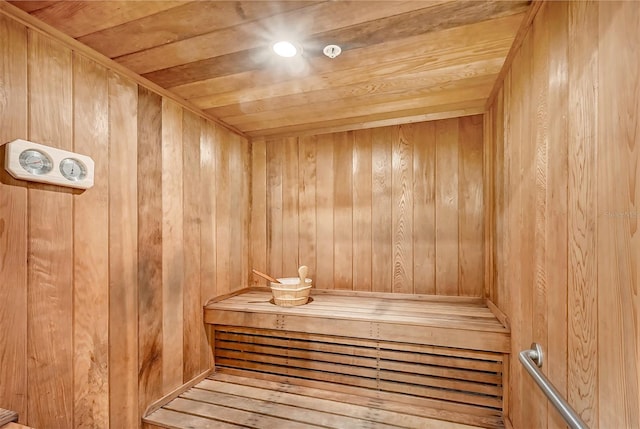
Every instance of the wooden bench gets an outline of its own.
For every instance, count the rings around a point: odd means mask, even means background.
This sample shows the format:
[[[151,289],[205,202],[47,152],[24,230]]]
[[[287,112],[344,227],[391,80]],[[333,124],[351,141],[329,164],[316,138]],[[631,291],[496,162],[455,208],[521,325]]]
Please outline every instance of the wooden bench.
[[[363,427],[447,427],[442,421],[428,426],[430,418],[460,424],[491,428],[502,428],[503,391],[509,354],[509,331],[480,299],[474,298],[345,293],[315,290],[312,303],[300,307],[284,308],[271,304],[269,291],[250,289],[205,306],[205,322],[212,326],[211,340],[215,358],[216,372],[145,420],[161,427],[159,417],[181,419],[181,412],[200,418],[219,418],[226,424],[236,424],[253,427],[281,427],[322,423],[326,427],[359,427],[353,421],[338,423],[338,417],[358,420]],[[291,406],[308,410],[310,417],[305,420]],[[281,426],[272,419],[285,419],[289,424]],[[322,403],[315,407],[314,399]]]

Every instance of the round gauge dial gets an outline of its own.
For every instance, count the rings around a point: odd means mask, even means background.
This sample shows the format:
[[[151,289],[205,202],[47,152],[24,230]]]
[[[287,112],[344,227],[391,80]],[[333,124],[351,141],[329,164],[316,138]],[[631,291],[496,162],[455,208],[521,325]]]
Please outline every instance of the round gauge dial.
[[[83,163],[76,159],[72,158],[64,158],[60,163],[60,171],[63,176],[67,179],[71,181],[76,181],[84,179],[86,177],[87,171],[86,167]]]
[[[52,170],[53,164],[50,158],[42,152],[34,149],[29,149],[22,152],[19,157],[19,162],[23,169],[32,174],[37,175],[41,175],[49,173]]]

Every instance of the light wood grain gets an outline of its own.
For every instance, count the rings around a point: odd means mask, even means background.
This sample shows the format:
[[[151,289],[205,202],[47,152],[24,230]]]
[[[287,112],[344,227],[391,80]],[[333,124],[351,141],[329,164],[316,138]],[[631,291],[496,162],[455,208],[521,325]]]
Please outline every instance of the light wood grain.
[[[316,278],[317,232],[316,193],[316,186],[317,168],[316,161],[317,141],[317,137],[306,137],[297,139],[299,143],[298,156],[298,173],[299,213],[298,225],[299,231],[299,243],[298,256],[300,265],[305,265],[309,268],[308,275],[312,279]]]
[[[200,240],[201,244],[200,251],[200,305],[202,306],[209,300],[217,295],[217,273],[216,254],[217,250],[216,229],[216,160],[216,125],[205,121],[201,130],[200,155]],[[210,368],[213,364],[211,350],[208,343],[208,339],[205,332],[200,332],[200,368]]]
[[[563,286],[567,279],[568,261],[567,242],[556,238],[567,236],[567,194],[568,172],[567,145],[554,143],[567,140],[567,126],[566,115],[559,113],[567,111],[568,93],[568,78],[567,55],[568,51],[567,24],[568,4],[563,4],[552,9],[546,7],[544,12],[549,19],[549,41],[553,40],[549,50],[549,98],[547,105],[549,112],[549,128],[547,192],[547,224],[546,241],[554,244],[546,250],[547,264],[548,307],[547,313],[560,321],[567,320],[567,288]],[[557,323],[547,331],[547,357],[557,363],[549,367],[548,375],[556,387],[563,395],[567,394],[567,324]],[[561,416],[554,412],[547,412],[548,427],[560,427],[564,424]]]
[[[413,215],[413,144],[408,136],[413,130],[411,126],[399,126],[393,128],[392,171],[392,189],[391,193],[392,203],[392,210],[393,266],[392,291],[399,293],[412,293],[414,289],[413,256],[413,226],[414,222]]]
[[[271,2],[243,2],[239,3],[221,2],[148,2],[144,15],[138,19],[130,19],[122,25],[110,25],[103,30],[95,29],[85,36],[77,38],[79,41],[112,58],[143,51],[156,46],[193,38],[202,34],[210,33],[212,29],[234,27],[271,15],[283,12],[288,9],[296,9],[309,4],[308,2],[282,2],[275,4]],[[243,33],[240,29],[234,28],[236,34]],[[128,40],[126,44],[121,43],[123,39]]]
[[[358,55],[341,57],[339,62],[327,62],[321,58],[311,58],[308,63],[309,67],[318,73],[339,72],[364,66],[379,65],[381,60],[387,63],[401,62],[408,57],[406,52],[411,52],[413,56],[425,56],[431,52],[437,59],[435,64],[451,66],[456,63],[446,63],[446,61],[459,57],[462,53],[456,47],[464,47],[463,49],[473,49],[479,52],[486,52],[486,47],[490,46],[494,49],[502,44],[502,49],[509,50],[510,41],[498,42],[490,42],[502,33],[516,31],[522,18],[519,14],[494,20],[456,27],[437,32],[428,33],[408,39],[370,46],[354,50]],[[204,80],[171,88],[176,93],[188,99],[210,96],[217,93],[225,93],[238,90],[252,83],[258,86],[265,86],[289,80],[290,74],[274,73],[268,70],[253,70]]]
[[[26,183],[15,180],[3,169],[0,173],[0,261],[0,303],[0,317],[3,334],[0,338],[0,347],[3,351],[0,357],[0,403],[5,407],[18,412],[22,423],[28,420],[27,396],[28,367],[27,340],[26,335],[28,319],[27,307],[28,287],[28,270],[27,266],[28,250],[28,193]],[[28,124],[27,99],[27,32],[25,28],[4,17],[0,17],[0,39],[7,42],[0,45],[0,81],[13,89],[4,93],[4,101],[0,106],[0,144],[27,135]],[[4,147],[0,145],[0,157],[4,157]]]
[[[183,313],[184,323],[183,352],[183,372],[182,379],[184,383],[195,377],[203,371],[208,369],[208,365],[201,368],[201,349],[206,343],[202,342],[204,335],[202,323],[201,273],[201,215],[201,195],[202,191],[200,150],[202,129],[204,121],[191,112],[183,111],[182,138],[183,150],[182,165],[183,177],[183,236],[184,242]]]
[[[597,112],[599,99],[594,82],[598,82],[598,55],[593,50],[598,43],[598,32],[590,32],[590,37],[578,36],[586,28],[598,28],[598,8],[597,3],[585,3],[573,5],[570,9],[568,28],[568,45],[572,47],[567,58],[569,87],[568,112],[568,139],[571,143],[568,149],[568,290],[567,294],[568,310],[568,361],[572,363],[567,379],[568,398],[586,423],[593,426],[598,420],[598,376],[594,362],[598,362],[598,303],[598,282],[596,269],[599,255],[595,252],[597,211],[596,193],[596,154],[598,126]]]
[[[359,24],[365,27],[370,21],[431,6],[428,3],[424,4],[407,2],[399,5],[391,2],[378,4],[377,8],[372,7],[371,3],[362,5],[354,10],[354,6],[347,4],[319,4],[290,11],[283,10],[284,13],[255,22],[249,22],[237,28],[219,29],[222,31],[211,31],[207,34],[175,43],[159,45],[152,49],[120,58],[120,62],[141,75],[158,70],[165,70],[180,65],[193,63],[234,53],[245,53],[264,44],[265,35],[255,34],[255,26],[267,29],[277,34],[266,34],[267,38],[279,37],[277,27],[283,22],[296,22],[309,36]],[[236,45],[226,44],[233,41],[237,41]],[[218,40],[227,42],[219,44]]]
[[[334,175],[333,206],[334,234],[333,239],[334,255],[334,268],[333,289],[353,289],[353,191],[353,153],[354,137],[353,132],[346,132],[335,136],[333,149],[333,167]]]
[[[89,153],[96,164],[94,185],[90,192],[84,192],[74,198],[73,223],[74,273],[73,316],[74,370],[74,424],[80,427],[109,427],[109,336],[104,334],[109,330],[109,145],[109,124],[107,120],[109,111],[109,94],[107,69],[75,53],[73,58],[74,132],[73,150],[83,154]]]
[[[109,2],[55,2],[50,6],[36,10],[32,15],[46,22],[52,22],[59,23],[59,29],[73,37],[78,37],[139,19],[167,9],[174,8],[182,3],[178,1],[164,1],[160,2],[146,1],[130,1],[123,4],[113,4]],[[15,2],[21,8],[23,3]]]
[[[316,211],[317,221],[316,225],[317,231],[316,272],[315,286],[326,289],[334,289],[334,270],[335,250],[333,245],[334,235],[334,195],[335,189],[334,180],[335,174],[333,153],[335,149],[334,139],[332,135],[322,135],[317,137],[316,156]]]
[[[498,274],[494,281],[499,304],[512,322],[512,348],[526,347],[534,339],[545,347],[546,374],[592,427],[632,427],[638,424],[637,298],[631,291],[635,288],[636,247],[635,234],[637,190],[637,151],[632,137],[636,128],[637,106],[636,76],[626,71],[639,61],[635,49],[613,50],[632,34],[636,34],[639,10],[627,3],[546,3],[541,7],[506,74],[503,87],[491,108],[497,133],[490,143],[495,157],[495,199],[497,219],[495,248]],[[515,427],[531,424],[537,427],[565,427],[565,423],[539,392],[530,393],[534,386],[527,374],[512,362],[509,375],[511,391],[507,412]],[[521,400],[526,391],[529,400]]]
[[[139,398],[138,409],[141,416],[148,404],[163,394],[163,306],[162,195],[156,191],[162,184],[162,98],[143,87],[138,88],[138,178],[138,316],[138,372]]]
[[[286,265],[284,253],[311,255],[311,270],[318,273],[315,284],[322,288],[389,291],[400,293],[436,293],[436,246],[435,187],[437,182],[435,171],[436,122],[296,138],[276,138],[254,144],[266,145],[267,158],[263,161],[261,155],[254,164],[262,178],[265,170],[269,172],[268,182],[259,185],[254,181],[253,199],[258,205],[266,201],[266,220],[254,217],[254,222],[264,222],[273,272]],[[470,273],[464,290],[471,296],[482,296],[482,200],[478,193],[481,188],[482,166],[480,161],[482,128],[478,117],[451,120],[456,131],[464,119],[470,124],[453,144],[462,145],[465,138],[471,147],[468,165],[463,166],[462,151],[456,151],[456,168],[466,168],[467,179],[464,185],[453,188],[454,196],[465,195],[465,186],[473,190],[473,206],[463,214],[454,213],[442,221],[468,224],[471,231],[466,244],[459,243],[456,234],[454,244],[456,249],[463,246],[470,256],[465,262],[458,258],[458,253],[448,262],[456,272],[463,264]],[[286,172],[288,159],[298,159],[298,182],[288,179],[293,176]],[[285,214],[293,210],[287,200],[298,202],[298,216],[286,221]],[[258,240],[250,251],[260,260],[260,249],[262,245]],[[298,228],[298,236],[291,236],[289,232]],[[451,275],[443,270],[441,276]],[[459,288],[455,282],[455,295]],[[311,232],[302,227],[308,225]]]
[[[137,181],[131,179],[137,176],[137,146],[129,143],[137,140],[137,123],[138,89],[135,83],[110,71],[109,76],[109,165],[119,165],[120,169],[109,169],[109,350],[110,422],[111,426],[130,427],[137,424],[138,417],[138,238]]]
[[[80,53],[115,72],[132,80],[150,89],[156,93],[166,98],[174,100],[183,105],[183,107],[199,115],[236,133],[242,134],[240,131],[207,114],[184,99],[133,72],[129,69],[110,59],[74,39],[63,32],[51,26],[21,10],[7,2],[2,2],[0,5],[0,14],[10,18],[46,37],[54,39],[61,45]],[[31,2],[21,2],[20,5],[25,4]]]
[[[392,232],[391,228],[392,214],[392,201],[391,196],[392,182],[392,144],[391,127],[385,127],[374,134],[372,138],[372,248],[372,292],[390,292],[392,288]]]
[[[452,119],[439,122],[436,125],[435,172],[436,178],[435,204],[436,216],[436,294],[458,295],[458,243],[459,239],[458,224],[458,215],[459,145],[458,122]]]
[[[291,137],[283,139],[279,146],[282,150],[282,163],[280,169],[282,188],[282,264],[280,272],[283,277],[296,277],[299,266],[308,264],[309,262],[301,262],[299,255],[299,241],[300,233],[298,221],[299,217],[299,150],[298,139],[295,137]]]
[[[371,130],[354,131],[353,154],[353,254],[353,290],[371,291],[372,286],[372,157],[372,138],[373,134]]]
[[[9,86],[5,92],[2,136],[8,141],[18,137],[91,155],[96,161],[96,187],[84,192],[51,186],[31,185],[0,175],[0,224],[0,253],[9,255],[10,271],[2,264],[2,278],[12,283],[10,305],[3,310],[2,330],[12,334],[3,335],[2,367],[12,372],[7,382],[2,382],[1,400],[20,411],[22,422],[40,427],[137,427],[140,413],[150,403],[166,393],[162,377],[175,376],[181,385],[189,370],[182,361],[169,371],[161,369],[168,350],[195,350],[193,367],[211,368],[212,360],[204,325],[163,316],[163,287],[175,283],[175,278],[192,276],[207,283],[189,282],[193,290],[181,289],[172,304],[178,302],[183,314],[202,320],[202,305],[216,294],[215,275],[233,277],[237,286],[248,283],[249,143],[189,112],[190,118],[206,125],[200,131],[183,127],[182,107],[123,76],[117,67],[109,70],[84,48],[72,53],[66,40],[56,40],[44,30],[28,30],[29,21],[7,18],[7,5],[3,3],[0,30],[10,45],[2,44],[0,75]],[[186,141],[197,168],[212,174],[206,183],[215,185],[215,163],[202,165],[202,156],[213,162],[212,151],[234,149],[227,162],[238,174],[224,178],[226,184],[237,191],[237,211],[225,217],[231,233],[240,237],[237,243],[224,243],[224,251],[237,258],[227,273],[216,272],[215,259],[198,269],[186,264],[163,283],[162,249],[178,250],[187,244],[190,264],[222,242],[215,236],[185,227],[197,225],[215,225],[215,188],[194,186],[197,196],[185,193],[185,181],[194,182],[193,171],[184,172],[182,157],[178,161],[179,177],[172,177],[179,189],[162,182],[162,147],[174,144],[180,152],[188,150],[175,143]],[[162,232],[163,200],[173,220],[166,228],[179,225],[183,237],[170,244]],[[181,112],[178,122],[166,123],[163,142],[161,112],[163,103]],[[163,342],[163,324],[185,326],[172,332],[181,339]],[[200,195],[206,203],[206,216],[200,214]],[[176,159],[165,152],[165,164],[172,166]]]
[[[216,192],[215,196],[216,212],[215,235],[216,245],[216,294],[221,295],[232,291],[231,284],[230,262],[231,252],[230,248],[231,240],[235,240],[239,237],[232,237],[230,231],[231,219],[237,216],[236,207],[231,207],[231,192],[238,192],[230,186],[230,176],[236,172],[231,172],[229,166],[229,148],[232,142],[227,138],[222,128],[216,127],[214,140],[215,154],[215,158]]]
[[[251,214],[251,244],[250,265],[254,268],[260,270],[267,270],[267,202],[266,198],[267,176],[266,144],[264,139],[253,139],[251,142],[251,182],[252,190],[251,205],[252,209]],[[257,276],[251,276],[249,284],[255,286],[264,285],[264,280]]]
[[[266,196],[267,205],[266,208],[267,238],[267,260],[268,274],[273,277],[285,277],[282,269],[283,229],[282,221],[283,201],[283,187],[282,182],[284,149],[282,140],[268,140],[266,148],[267,173]]]
[[[38,427],[71,427],[73,420],[73,266],[73,242],[67,239],[62,240],[58,237],[73,237],[73,201],[70,191],[52,186],[29,184],[29,204],[28,215],[29,233],[28,246],[29,250],[27,308],[28,368],[28,396],[29,424]],[[72,58],[71,51],[34,32],[29,30],[28,48],[29,128],[28,138],[65,150],[71,150],[73,142]]]
[[[248,192],[244,188],[246,167],[243,159],[244,149],[244,145],[237,136],[225,134],[223,138],[228,141],[229,161],[229,189],[230,203],[229,222],[230,226],[229,230],[230,236],[228,247],[230,261],[229,270],[230,276],[229,291],[233,291],[245,287],[246,276],[249,270],[248,266],[244,265],[244,260],[246,225],[248,225],[246,218],[249,208],[245,207],[245,203],[248,199]]]
[[[596,423],[596,413],[584,415],[593,418],[593,424],[600,426],[624,426],[631,427],[640,425],[640,388],[639,319],[640,301],[638,295],[639,240],[638,235],[640,184],[638,174],[639,153],[636,135],[638,128],[638,76],[628,72],[638,67],[640,56],[637,49],[625,49],[616,54],[612,47],[621,45],[626,37],[638,38],[640,13],[636,5],[615,2],[608,4],[592,3],[582,16],[591,17],[597,13],[598,40],[592,40],[592,49],[597,49],[597,146],[596,150],[597,192],[596,197],[598,212],[597,225],[597,325],[593,326],[591,319],[586,319],[579,333],[587,333],[590,326],[597,329],[598,344],[586,349],[593,356],[593,351],[597,346],[598,377],[597,382],[597,400],[598,418]],[[583,390],[595,392],[595,380],[580,379]],[[576,14],[581,9],[573,5],[569,14]],[[596,297],[590,295],[585,303],[592,305]]]
[[[525,1],[497,1],[475,2],[436,0],[425,2],[405,1],[347,2],[299,1],[247,2],[118,2],[70,2],[32,6],[27,2],[12,2],[18,7],[30,11],[31,15],[10,5],[1,8],[50,34],[68,33],[66,42],[85,53],[94,48],[102,60],[114,58],[121,70],[143,75],[138,83],[151,82],[164,89],[175,88],[180,96],[210,110],[210,116],[236,123],[244,131],[263,136],[281,134],[281,127],[296,126],[303,130],[332,128],[331,121],[344,121],[345,130],[361,128],[366,117],[386,112],[388,118],[399,118],[398,124],[409,121],[414,109],[429,109],[435,102],[425,93],[441,91],[443,100],[456,98],[464,110],[484,106],[526,12],[535,8]],[[295,37],[304,54],[284,63],[272,53],[271,45],[280,38]],[[321,52],[326,41],[341,44],[345,53],[338,61],[328,60]],[[479,78],[474,91],[461,92],[458,84],[472,78]],[[285,28],[281,23],[296,23]],[[526,16],[529,25],[533,13]]]
[[[436,294],[436,251],[435,228],[436,224],[435,209],[435,160],[436,138],[435,134],[436,122],[425,122],[413,125],[413,178],[414,186],[413,193],[414,203],[413,216],[414,220],[413,235],[414,259],[413,263],[414,279],[414,292],[418,294]]]
[[[483,213],[484,204],[482,190],[483,179],[482,174],[482,134],[482,123],[479,116],[472,116],[459,119],[459,163],[458,167],[459,225],[458,270],[459,294],[473,296],[478,294],[480,279],[483,279]]]
[[[184,234],[183,221],[184,217],[183,200],[183,112],[181,107],[172,101],[164,99],[162,103],[162,139],[161,148],[162,176],[160,186],[162,190],[162,310],[162,330],[163,356],[162,365],[163,391],[170,390],[182,384],[183,359],[184,287]]]

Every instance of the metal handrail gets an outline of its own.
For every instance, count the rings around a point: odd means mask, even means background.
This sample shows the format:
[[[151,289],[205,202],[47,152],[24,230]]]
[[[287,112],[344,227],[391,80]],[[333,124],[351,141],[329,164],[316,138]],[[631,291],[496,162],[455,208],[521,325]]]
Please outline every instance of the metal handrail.
[[[559,412],[570,428],[575,429],[589,429],[587,425],[576,412],[561,395],[546,376],[538,369],[542,367],[543,359],[543,353],[540,344],[533,343],[530,349],[519,352],[519,359],[527,371],[532,377],[552,404]]]

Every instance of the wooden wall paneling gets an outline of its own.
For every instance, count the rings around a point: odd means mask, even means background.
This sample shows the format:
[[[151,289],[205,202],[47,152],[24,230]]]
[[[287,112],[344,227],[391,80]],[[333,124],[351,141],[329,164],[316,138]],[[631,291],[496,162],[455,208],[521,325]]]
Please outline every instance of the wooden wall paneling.
[[[28,207],[26,182],[15,180],[3,168],[0,172],[0,261],[0,302],[7,303],[0,306],[0,318],[3,327],[0,339],[0,401],[2,407],[19,413],[20,423],[26,423],[28,418],[27,397],[27,356],[27,281],[28,277],[27,264]],[[0,15],[0,40],[4,40],[0,47],[0,82],[12,89],[3,93],[3,103],[0,103],[0,158],[4,159],[4,143],[27,136],[27,30],[22,26]]]
[[[283,152],[281,170],[282,192],[282,276],[287,277],[296,277],[299,265],[301,264],[299,256],[299,226],[298,222],[299,216],[299,154],[298,139],[294,137],[283,138],[281,145]]]
[[[515,225],[517,221],[518,205],[515,201],[514,195],[511,191],[512,177],[517,169],[514,165],[515,152],[519,146],[514,146],[513,141],[514,130],[512,124],[512,76],[513,72],[511,71],[505,75],[503,94],[504,98],[504,154],[503,173],[504,187],[502,192],[504,201],[504,239],[500,244],[502,259],[501,267],[504,274],[499,281],[505,291],[508,287],[509,306],[506,311],[511,318],[512,332],[516,332],[520,324],[515,308],[520,298],[520,288],[507,286],[513,284],[513,277],[517,260],[513,259],[516,248],[513,242],[517,232]],[[508,387],[508,394],[513,405],[516,399],[521,397],[519,391],[522,373],[520,372],[519,363],[516,359],[510,359],[510,375],[511,383]],[[519,411],[516,404],[509,412],[512,421],[515,425],[518,417],[514,411]],[[515,335],[511,336],[511,350],[519,351]]]
[[[553,325],[564,322],[554,320],[555,315],[548,315],[548,265],[547,250],[554,244],[547,242],[548,215],[547,198],[549,159],[548,161],[549,131],[548,106],[549,93],[549,29],[545,26],[536,26],[531,28],[531,68],[532,78],[529,85],[531,89],[530,117],[536,118],[530,122],[532,126],[530,133],[532,139],[533,161],[531,171],[533,177],[532,194],[529,198],[534,205],[532,214],[534,218],[532,243],[534,254],[533,258],[532,305],[532,340],[539,344],[543,344],[546,350],[548,342],[548,331],[549,319],[553,320]],[[548,402],[542,392],[538,389],[534,396],[535,400],[536,418],[532,421],[536,424],[543,427],[547,424]],[[540,16],[544,19],[546,11]]]
[[[117,165],[119,168],[109,168],[109,327],[109,400],[110,414],[109,419],[111,427],[134,428],[139,423],[138,406],[138,212],[137,181],[131,178],[137,176],[137,144],[130,144],[137,141],[137,123],[138,89],[135,83],[112,72],[108,72],[109,107],[109,165]]]
[[[221,130],[221,139],[225,140],[227,149],[229,154],[228,162],[229,212],[228,211],[229,233],[228,249],[229,257],[229,292],[240,289],[247,286],[242,284],[243,274],[243,255],[244,215],[243,210],[244,206],[243,199],[244,195],[243,180],[244,173],[243,168],[243,146],[239,138],[231,135],[227,132]]]
[[[414,293],[413,255],[413,203],[413,147],[415,143],[412,138],[414,129],[411,125],[401,126],[393,126],[392,173],[392,206],[393,268],[392,289],[393,293]]]
[[[29,199],[28,218],[29,232],[28,247],[29,251],[27,308],[28,326],[28,395],[29,425],[36,427],[73,427],[73,241],[62,237],[73,237],[73,204],[72,193],[69,189],[46,185],[29,184]],[[30,30],[28,39],[29,139],[66,150],[72,150],[73,139],[72,62],[71,50],[61,46],[50,39]]]
[[[265,140],[261,138],[251,140],[251,228],[250,232],[251,254],[251,258],[250,263],[251,267],[261,271],[267,271],[267,206],[267,149]],[[266,281],[258,276],[252,275],[250,284],[254,286],[261,286],[266,285]],[[309,267],[311,271],[313,264],[309,264]],[[313,201],[315,205],[315,194]]]
[[[483,292],[483,296],[492,301],[495,305],[497,288],[493,287],[495,276],[495,224],[496,224],[495,215],[496,206],[494,193],[495,187],[494,168],[496,140],[494,123],[496,114],[495,104],[488,108],[483,117],[483,143],[484,141],[482,156],[482,189],[484,206],[483,229],[484,261]]]
[[[208,364],[204,369],[201,365],[201,354],[200,347],[205,345],[202,341],[203,321],[203,314],[201,298],[201,233],[200,228],[202,216],[201,211],[201,202],[202,186],[200,178],[201,172],[200,148],[202,129],[205,123],[203,119],[188,111],[184,111],[182,128],[183,132],[182,139],[183,154],[182,158],[183,184],[183,227],[184,249],[184,293],[183,306],[184,326],[183,349],[183,383],[189,381],[208,368]]]
[[[568,3],[560,2],[551,11],[549,5],[545,6],[543,25],[549,27],[548,46],[549,57],[548,74],[548,100],[547,104],[549,124],[547,194],[547,221],[546,240],[550,245],[546,249],[548,294],[547,292],[548,334],[546,352],[549,362],[555,362],[547,367],[547,374],[561,394],[567,397],[567,272],[568,268],[567,235],[567,177],[568,171],[567,144],[561,144],[568,141],[567,129],[568,73],[567,61],[568,45],[567,31]],[[548,427],[561,428],[565,425],[561,415],[548,407]]]
[[[567,303],[568,307],[568,359],[571,363],[568,375],[568,400],[589,426],[598,425],[598,380],[597,367],[592,363],[598,361],[597,326],[598,322],[597,255],[595,251],[597,214],[596,191],[597,181],[595,164],[597,137],[598,31],[584,32],[585,28],[598,28],[598,7],[593,3],[581,2],[570,6],[568,26],[569,63],[568,138],[568,283]]]
[[[640,35],[640,10],[635,3],[618,2],[602,3],[589,4],[592,10],[597,8],[599,36],[597,43],[598,53],[597,91],[598,111],[597,133],[597,206],[598,210],[597,229],[597,275],[598,289],[596,298],[598,319],[597,330],[597,390],[593,393],[597,398],[598,420],[592,411],[587,414],[595,427],[640,427],[640,301],[638,272],[640,249],[640,240],[638,231],[640,191],[638,129],[640,86],[637,74],[630,71],[640,67],[640,54],[635,44],[630,45],[628,40],[637,40]],[[592,325],[588,319],[578,334],[594,336],[588,330]],[[593,353],[593,346],[584,352]],[[581,402],[579,406],[584,407],[588,402]]]
[[[435,230],[436,226],[435,209],[435,150],[436,138],[435,134],[436,126],[434,121],[412,124],[413,130],[412,142],[413,147],[413,248],[414,292],[418,294],[436,294],[436,251]]]
[[[230,240],[238,238],[232,237],[230,232],[231,222],[231,217],[237,215],[234,208],[230,207],[231,201],[230,193],[236,191],[230,187],[230,169],[229,165],[230,153],[230,141],[224,137],[226,131],[216,125],[215,142],[215,159],[216,191],[215,195],[216,201],[216,220],[215,224],[216,232],[216,295],[222,295],[231,292],[230,262],[231,252]]]
[[[392,230],[391,226],[392,200],[391,196],[392,182],[392,126],[374,130],[372,142],[372,292],[392,292]]]
[[[332,134],[318,136],[316,151],[316,198],[317,232],[316,273],[315,286],[324,289],[333,289],[334,285],[334,184],[335,177],[334,158],[334,139]]]
[[[522,63],[525,55],[521,49],[514,59],[511,75],[510,96],[511,123],[509,160],[510,166],[510,185],[514,187],[509,189],[511,196],[510,206],[511,217],[509,221],[511,244],[507,260],[523,261],[523,234],[524,222],[522,210],[525,188],[521,161],[522,153],[522,146],[528,142],[522,132],[522,120],[524,116],[524,82],[526,70]],[[512,340],[512,350],[523,350],[531,345],[531,308],[526,308],[525,302],[528,298],[530,285],[523,284],[523,264],[513,264],[509,269],[509,275],[506,282],[513,284],[514,297],[512,310],[515,315],[511,326],[520,334]],[[528,402],[525,398],[526,386],[535,389],[523,368],[514,358],[514,371],[518,376],[518,383],[514,385],[511,394],[511,398],[520,403],[514,418],[513,424],[517,427],[521,426],[534,404]]]
[[[266,195],[267,203],[267,209],[266,213],[267,223],[267,262],[268,274],[274,277],[281,277],[284,275],[282,271],[283,235],[283,194],[282,173],[284,158],[284,146],[282,140],[267,140],[266,146],[267,166],[267,191]]]
[[[436,293],[436,213],[435,192],[437,184],[436,162],[437,126],[446,132],[439,139],[451,147],[450,160],[455,169],[455,186],[451,186],[450,201],[455,201],[456,211],[451,210],[453,233],[448,236],[455,252],[446,262],[455,268],[455,280],[449,293],[458,294],[459,241],[458,224],[468,219],[469,249],[464,263],[473,279],[465,290],[467,295],[482,296],[482,229],[483,213],[482,184],[482,118],[477,116],[466,119],[469,125],[461,125],[459,118],[439,122],[410,124],[358,131],[293,138],[280,138],[254,142],[254,165],[264,184],[253,183],[253,203],[264,204],[266,220],[259,219],[254,207],[252,230],[265,235],[269,271],[277,271],[286,265],[286,251],[297,251],[299,255],[311,255],[321,287],[404,293]],[[463,194],[468,187],[473,207],[467,203],[464,219],[458,219],[457,204],[459,193]],[[258,243],[252,243],[252,258],[260,258]],[[451,165],[442,172],[444,181],[451,180]],[[461,151],[459,139],[469,140],[468,148]],[[465,180],[458,183],[457,170],[464,171]],[[297,163],[297,176],[286,171]],[[288,242],[295,242],[292,250],[285,250]]]
[[[202,307],[209,300],[217,295],[217,272],[216,257],[217,251],[216,228],[216,197],[217,193],[216,180],[216,125],[206,121],[202,124],[200,144],[200,225],[200,303]],[[213,366],[212,354],[205,331],[200,330],[200,370]]]
[[[508,211],[505,201],[505,176],[504,172],[505,168],[505,126],[504,97],[505,93],[502,87],[497,96],[494,113],[495,123],[493,131],[494,137],[494,146],[493,150],[494,156],[493,164],[494,164],[493,181],[495,189],[494,193],[493,204],[495,204],[495,227],[494,246],[495,260],[494,264],[495,268],[493,282],[493,290],[491,295],[497,305],[503,309],[510,309],[510,294],[507,288],[504,280],[506,272],[505,267],[503,246],[500,240],[505,237],[506,221],[508,217]]]
[[[354,131],[352,174],[353,188],[353,290],[371,291],[372,287],[372,141],[373,129]]]
[[[109,427],[109,243],[109,93],[107,69],[78,54],[73,55],[73,71],[74,117],[73,150],[78,153],[90,155],[95,163],[95,180],[92,188],[74,196],[73,227],[74,270],[73,327],[74,357],[73,361],[74,405],[74,427]]]
[[[335,289],[353,290],[353,132],[334,134],[334,158],[333,162],[334,174],[334,189],[333,193],[334,199],[333,211],[334,223],[334,276],[333,283]]]
[[[183,189],[183,108],[172,100],[162,99],[162,179],[161,183],[162,195],[162,259],[163,357],[163,393],[170,391],[182,384],[183,368],[183,357],[184,319],[183,315],[184,287],[184,266]]]
[[[149,404],[163,395],[163,361],[164,357],[163,342],[163,221],[162,192],[158,192],[162,185],[162,97],[143,87],[138,88],[138,167],[137,171],[138,191],[138,316],[139,378],[139,411],[141,415]]]
[[[249,277],[251,272],[250,259],[250,252],[251,244],[250,240],[251,226],[251,145],[249,139],[232,133],[231,134],[242,148],[242,197],[241,201],[242,213],[242,273],[241,282],[238,288],[243,288],[249,286]]]
[[[436,122],[436,137],[435,164],[436,186],[435,204],[436,210],[436,293],[440,295],[458,295],[458,243],[459,239],[458,222],[458,211],[459,207],[458,196],[459,164],[458,125],[458,119],[449,119]]]
[[[298,228],[299,232],[299,248],[298,255],[300,264],[308,266],[308,276],[315,282],[317,270],[316,264],[317,244],[316,183],[316,160],[317,136],[299,138],[298,160],[299,212]]]
[[[458,220],[459,236],[458,259],[459,257],[458,273],[459,294],[465,296],[480,296],[484,295],[483,248],[483,176],[482,155],[483,151],[482,132],[483,124],[481,116],[471,116],[458,119],[459,129],[459,170],[458,182],[459,216]]]

